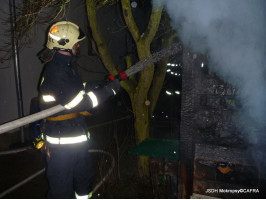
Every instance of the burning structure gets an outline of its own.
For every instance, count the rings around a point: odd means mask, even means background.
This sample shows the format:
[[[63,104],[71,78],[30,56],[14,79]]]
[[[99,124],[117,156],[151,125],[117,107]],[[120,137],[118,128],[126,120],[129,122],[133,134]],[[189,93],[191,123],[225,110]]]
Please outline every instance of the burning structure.
[[[260,183],[265,177],[265,173],[262,169],[265,164],[264,158],[265,146],[265,123],[266,109],[265,105],[266,99],[265,87],[266,83],[265,74],[266,70],[265,47],[266,20],[265,15],[266,2],[262,0],[256,0],[251,3],[247,0],[239,1],[230,0],[226,1],[220,0],[215,1],[207,0],[186,0],[170,1],[153,0],[153,3],[164,2],[165,8],[171,19],[171,24],[176,30],[181,41],[190,50],[184,50],[183,55],[182,91],[181,108],[180,145],[180,168],[179,195],[183,198],[188,198],[194,193],[224,198],[229,197],[240,198],[233,193],[216,190],[212,193],[207,193],[208,189],[254,189],[263,188]],[[254,192],[236,194],[246,198],[250,195],[256,196],[258,191]]]
[[[204,195],[223,198],[256,197],[259,195],[260,181],[260,168],[253,160],[248,152],[249,141],[244,138],[243,134],[234,123],[234,115],[238,110],[240,105],[237,102],[238,90],[231,85],[223,81],[210,70],[207,65],[207,57],[197,54],[192,54],[186,49],[183,54],[183,70],[182,91],[181,116],[180,139],[180,171],[179,192],[180,198],[188,198],[192,195]],[[250,192],[245,192],[247,188]]]

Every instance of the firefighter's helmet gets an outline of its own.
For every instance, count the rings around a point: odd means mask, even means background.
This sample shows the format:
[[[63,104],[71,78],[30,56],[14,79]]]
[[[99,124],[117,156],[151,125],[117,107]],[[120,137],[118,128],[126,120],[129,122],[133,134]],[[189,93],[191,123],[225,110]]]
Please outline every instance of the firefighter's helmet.
[[[49,49],[72,50],[73,45],[82,40],[85,39],[85,35],[83,33],[77,25],[71,22],[67,21],[61,21],[52,25],[50,29],[49,28],[48,38],[46,46]]]

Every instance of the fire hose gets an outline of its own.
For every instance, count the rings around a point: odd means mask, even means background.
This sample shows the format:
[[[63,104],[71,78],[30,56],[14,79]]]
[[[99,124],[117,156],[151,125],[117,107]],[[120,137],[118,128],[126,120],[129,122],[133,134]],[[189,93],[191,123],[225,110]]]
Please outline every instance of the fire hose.
[[[0,134],[4,133],[6,132],[36,121],[40,120],[55,114],[65,110],[66,109],[63,105],[58,105],[39,112],[25,117],[20,118],[16,120],[0,125]],[[125,72],[128,77],[135,74],[144,69],[148,66],[152,65],[152,64],[157,62],[164,58],[177,53],[181,51],[182,47],[180,43],[176,44],[174,44],[168,48],[162,50],[153,54],[138,62],[126,70],[125,71]]]
[[[115,166],[115,160],[114,156],[110,153],[102,150],[100,149],[89,149],[88,152],[93,153],[100,153],[108,155],[111,159],[111,166],[107,173],[106,174],[93,189],[91,193],[95,193],[98,189],[106,180],[109,177]],[[0,198],[1,198],[15,190],[21,186],[25,184],[36,177],[41,174],[45,171],[45,168],[43,168],[30,176],[6,190],[0,193]],[[3,155],[7,155],[21,152],[32,149],[31,145],[26,147],[10,150],[0,152],[0,156]],[[107,122],[100,124],[95,125],[93,126],[88,127],[90,128],[94,128],[112,123],[126,119],[129,119],[130,117],[131,116],[128,116],[121,118]]]
[[[100,153],[108,155],[111,159],[111,166],[107,173],[105,175],[94,188],[93,187],[92,193],[95,193],[104,182],[105,182],[112,172],[115,166],[115,161],[114,156],[110,153],[103,150],[97,149],[91,149],[87,151],[91,153]],[[18,183],[6,190],[0,193],[0,198],[2,198],[6,195],[20,187],[36,177],[44,172],[45,172],[45,168],[43,168],[27,178]],[[9,152],[11,151],[1,152],[0,156],[1,155],[13,153],[20,152],[23,150],[30,149],[28,148],[24,148],[17,151]]]

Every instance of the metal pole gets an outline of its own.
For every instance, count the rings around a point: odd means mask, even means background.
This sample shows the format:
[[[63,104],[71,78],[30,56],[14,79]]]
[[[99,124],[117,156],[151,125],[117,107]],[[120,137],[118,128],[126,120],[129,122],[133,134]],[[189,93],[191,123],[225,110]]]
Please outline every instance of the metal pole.
[[[19,118],[23,117],[24,116],[23,103],[22,92],[21,85],[20,70],[19,61],[18,42],[16,38],[16,13],[15,0],[9,0],[10,17],[11,21],[11,36],[13,53],[14,65],[15,78],[16,84],[17,100],[18,110],[18,114]],[[21,137],[21,142],[23,143],[25,142],[24,135],[24,126],[20,127]]]

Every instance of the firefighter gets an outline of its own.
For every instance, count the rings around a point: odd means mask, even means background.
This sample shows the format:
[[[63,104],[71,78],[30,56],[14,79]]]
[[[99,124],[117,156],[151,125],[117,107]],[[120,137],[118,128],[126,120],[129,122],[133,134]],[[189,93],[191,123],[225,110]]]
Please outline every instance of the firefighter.
[[[71,198],[74,193],[77,198],[90,198],[92,195],[93,173],[92,160],[91,156],[88,152],[88,147],[90,136],[84,119],[84,115],[88,115],[87,111],[94,108],[118,92],[120,87],[119,80],[110,76],[112,80],[106,81],[102,84],[98,85],[88,84],[83,83],[78,73],[76,61],[77,61],[77,53],[80,45],[79,42],[83,40],[85,36],[76,24],[68,21],[61,21],[52,25],[48,33],[48,39],[46,45],[47,48],[43,56],[46,63],[40,85],[40,108],[43,110],[59,104],[64,106],[66,110],[45,119],[42,128],[43,139],[46,145],[47,171],[47,176],[49,187],[47,198]],[[125,73],[121,72],[119,76],[120,81],[127,78]]]

